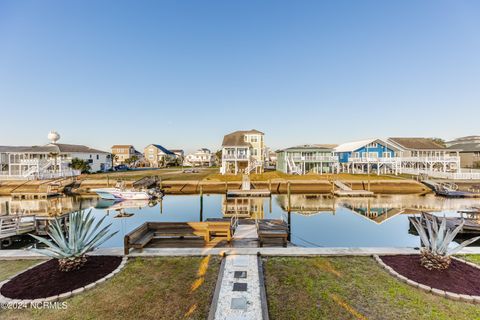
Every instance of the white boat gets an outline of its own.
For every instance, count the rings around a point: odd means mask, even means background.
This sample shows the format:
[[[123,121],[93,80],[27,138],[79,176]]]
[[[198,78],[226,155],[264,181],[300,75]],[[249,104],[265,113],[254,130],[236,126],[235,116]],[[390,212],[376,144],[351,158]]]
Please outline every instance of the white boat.
[[[104,199],[115,200],[147,200],[151,199],[154,195],[150,195],[147,191],[142,191],[128,190],[117,188],[101,188],[99,189],[92,189],[93,192],[97,193],[100,197]]]

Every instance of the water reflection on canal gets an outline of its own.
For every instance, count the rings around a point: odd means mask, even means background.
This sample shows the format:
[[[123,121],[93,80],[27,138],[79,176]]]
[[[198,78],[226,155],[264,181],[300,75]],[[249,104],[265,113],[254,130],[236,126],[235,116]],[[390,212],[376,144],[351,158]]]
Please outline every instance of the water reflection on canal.
[[[124,235],[145,221],[200,221],[210,218],[229,217],[236,216],[255,219],[284,219],[291,222],[291,241],[298,246],[341,247],[419,247],[419,237],[409,233],[409,225],[408,216],[424,211],[433,212],[438,215],[454,216],[458,210],[480,207],[480,199],[449,199],[436,197],[432,195],[423,196],[399,195],[380,196],[373,198],[335,198],[319,195],[291,195],[289,204],[287,195],[278,195],[271,198],[227,198],[222,195],[204,195],[202,209],[199,195],[181,196],[167,196],[160,202],[138,201],[125,201],[117,203],[96,198],[80,198],[68,197],[43,200],[12,200],[8,197],[0,198],[0,215],[10,215],[19,214],[45,216],[58,216],[81,208],[92,209],[97,217],[107,215],[106,223],[112,223],[112,229],[120,231],[115,237],[104,243],[102,247],[121,247]],[[290,206],[291,215],[287,214]]]

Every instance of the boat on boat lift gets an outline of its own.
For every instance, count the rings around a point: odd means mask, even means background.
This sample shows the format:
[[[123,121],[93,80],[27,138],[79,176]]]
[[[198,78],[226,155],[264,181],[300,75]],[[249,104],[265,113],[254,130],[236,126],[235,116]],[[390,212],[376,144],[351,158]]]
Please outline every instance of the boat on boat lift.
[[[123,182],[118,182],[114,188],[104,188],[92,189],[92,191],[98,194],[100,198],[110,200],[147,200],[159,198],[163,197],[163,191],[157,187],[153,187],[148,189],[139,189],[141,190],[133,189],[126,189]]]

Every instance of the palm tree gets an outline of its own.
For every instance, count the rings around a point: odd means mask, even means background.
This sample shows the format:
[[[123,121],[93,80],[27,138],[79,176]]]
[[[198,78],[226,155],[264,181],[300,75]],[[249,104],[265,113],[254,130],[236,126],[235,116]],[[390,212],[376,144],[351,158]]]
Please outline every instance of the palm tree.
[[[69,166],[73,169],[78,170],[79,170],[83,173],[88,173],[91,169],[91,168],[88,162],[84,160],[77,158],[73,158]]]

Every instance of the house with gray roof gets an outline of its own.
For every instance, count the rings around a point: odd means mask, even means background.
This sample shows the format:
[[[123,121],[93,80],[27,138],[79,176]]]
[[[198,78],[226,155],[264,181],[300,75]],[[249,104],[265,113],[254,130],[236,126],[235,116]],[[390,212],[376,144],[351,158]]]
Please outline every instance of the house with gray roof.
[[[224,136],[222,144],[222,164],[220,170],[222,174],[232,173],[235,174],[242,173],[249,174],[254,171],[261,174],[264,170],[266,155],[266,149],[264,141],[264,133],[255,129],[250,129],[252,130],[236,131]]]
[[[459,153],[460,157],[460,164],[461,168],[474,169],[480,169],[480,140],[479,142],[461,143],[451,145],[448,149]]]
[[[52,143],[41,146],[0,146],[0,179],[18,179],[22,180],[39,179],[47,179],[79,175],[80,172],[71,168],[72,159],[78,159],[83,160],[88,163],[91,172],[104,171],[109,170],[112,166],[112,158],[110,153],[92,148],[83,145],[63,144],[57,143],[60,138],[58,133],[51,131],[48,136]]]
[[[169,166],[174,165],[179,161],[179,156],[170,150],[158,144],[151,144],[146,146],[144,150],[144,154],[145,160],[151,168],[160,168]]]
[[[292,147],[277,151],[277,170],[289,174],[301,174],[314,173],[318,174],[331,173],[336,173],[339,169],[339,163],[338,156],[334,156],[334,145],[328,145],[314,144],[312,145],[303,145]]]

